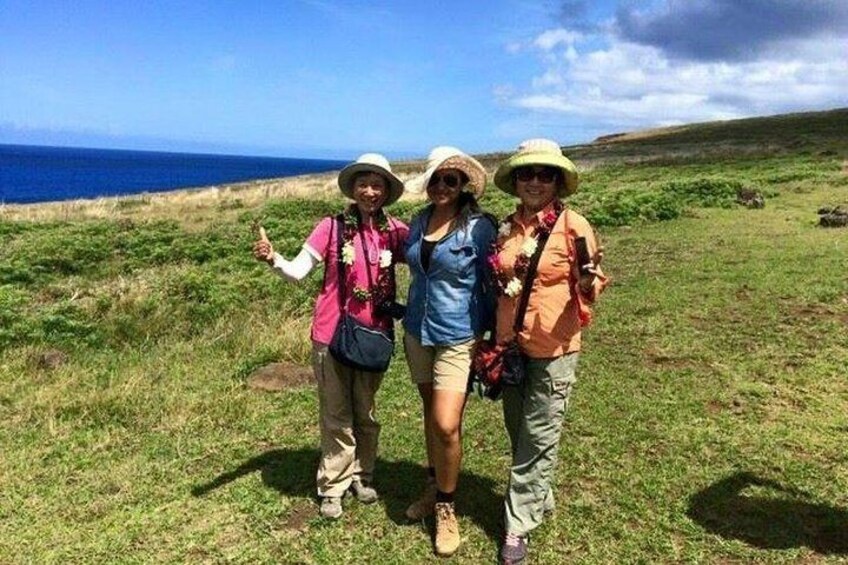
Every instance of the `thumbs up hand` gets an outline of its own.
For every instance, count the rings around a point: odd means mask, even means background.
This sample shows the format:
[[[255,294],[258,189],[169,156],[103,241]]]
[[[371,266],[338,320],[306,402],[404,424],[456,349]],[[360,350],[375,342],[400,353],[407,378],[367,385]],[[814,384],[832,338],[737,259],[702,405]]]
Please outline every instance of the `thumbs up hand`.
[[[273,263],[274,252],[272,244],[268,238],[264,228],[260,226],[259,229],[259,240],[254,243],[253,252],[255,258],[269,263]]]

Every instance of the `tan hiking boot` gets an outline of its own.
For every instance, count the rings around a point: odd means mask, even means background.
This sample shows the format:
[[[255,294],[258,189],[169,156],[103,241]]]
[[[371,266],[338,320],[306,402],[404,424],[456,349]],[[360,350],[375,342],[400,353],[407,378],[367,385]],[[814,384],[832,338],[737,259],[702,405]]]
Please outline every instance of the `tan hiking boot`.
[[[420,498],[412,503],[407,509],[405,513],[408,519],[417,521],[433,514],[436,501],[437,487],[434,479],[430,478],[427,482],[424,490]]]
[[[435,505],[436,524],[435,525],[435,551],[437,555],[445,557],[453,555],[459,547],[460,543],[459,525],[456,517],[454,503],[450,502],[442,502]]]

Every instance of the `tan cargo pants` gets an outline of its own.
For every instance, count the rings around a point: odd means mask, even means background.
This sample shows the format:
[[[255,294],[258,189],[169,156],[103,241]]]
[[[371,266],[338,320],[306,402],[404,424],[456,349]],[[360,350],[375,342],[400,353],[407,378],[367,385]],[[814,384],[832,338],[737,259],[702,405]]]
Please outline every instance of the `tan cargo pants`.
[[[376,459],[380,425],[375,418],[375,395],[383,378],[383,373],[370,373],[349,368],[337,362],[328,351],[326,345],[313,342],[312,360],[319,398],[319,418],[321,441],[321,456],[317,473],[317,492],[320,497],[342,497],[355,479],[367,484],[371,483]]]

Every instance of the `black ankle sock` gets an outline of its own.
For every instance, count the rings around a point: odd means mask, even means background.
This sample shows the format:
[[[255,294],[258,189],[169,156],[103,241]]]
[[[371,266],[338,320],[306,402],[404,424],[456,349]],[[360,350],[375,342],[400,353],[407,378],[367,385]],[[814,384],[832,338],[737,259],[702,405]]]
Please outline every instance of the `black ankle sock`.
[[[440,490],[437,490],[436,501],[440,503],[446,503],[444,502],[450,503],[454,502],[454,498],[455,492],[446,493]]]
[[[429,466],[427,471],[428,473],[428,477],[431,478],[435,478],[436,474],[435,473],[435,467],[431,466]]]

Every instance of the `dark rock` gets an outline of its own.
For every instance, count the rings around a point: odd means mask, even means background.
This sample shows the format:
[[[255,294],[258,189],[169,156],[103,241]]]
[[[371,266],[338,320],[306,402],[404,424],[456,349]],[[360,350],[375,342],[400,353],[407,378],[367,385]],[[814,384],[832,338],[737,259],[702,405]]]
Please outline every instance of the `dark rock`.
[[[68,355],[60,350],[52,349],[39,354],[36,359],[37,365],[40,369],[54,370],[65,364],[68,359]]]
[[[848,226],[848,210],[839,205],[835,207],[831,208],[824,207],[819,209],[818,212],[820,219],[819,225],[823,227],[844,227]]]
[[[737,192],[737,197],[736,202],[741,205],[751,208],[759,209],[764,208],[765,202],[764,197],[758,191],[747,188],[740,188]]]

